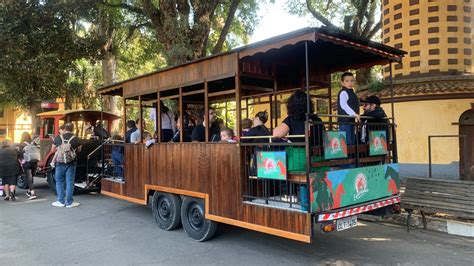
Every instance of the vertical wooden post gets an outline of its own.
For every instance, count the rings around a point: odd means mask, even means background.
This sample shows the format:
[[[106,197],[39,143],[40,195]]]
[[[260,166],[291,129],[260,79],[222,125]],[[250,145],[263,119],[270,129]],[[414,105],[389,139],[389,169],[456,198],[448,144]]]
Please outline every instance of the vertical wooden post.
[[[183,114],[185,110],[183,105],[182,88],[181,86],[179,89],[179,108],[178,106],[179,112],[179,120],[181,125],[180,134],[180,138],[179,136],[180,142],[184,142],[183,135],[183,131],[185,126],[184,123],[183,118]]]
[[[143,123],[144,125],[143,121],[142,104],[142,97],[140,94],[138,98],[139,102],[139,112],[140,126],[139,124],[140,130],[140,143],[143,142],[143,134],[144,132]]]
[[[157,129],[157,133],[158,143],[161,142],[161,122],[161,106],[160,93],[158,90],[157,95],[157,109],[156,113]]]
[[[204,100],[204,115],[205,133],[205,142],[208,142],[209,140],[209,131],[210,127],[209,122],[209,112],[208,93],[208,84],[206,80],[204,82],[204,91],[205,89],[204,95],[205,99]]]
[[[122,117],[123,125],[123,132],[124,140],[125,142],[125,137],[127,129],[126,130],[127,115],[126,108],[127,110],[126,99],[125,97],[122,98],[123,104],[123,119]]]
[[[240,83],[240,79],[239,70],[237,70],[235,77],[235,89],[236,109],[236,134],[239,138],[241,135],[241,98]],[[248,117],[248,113],[247,111],[247,115]]]

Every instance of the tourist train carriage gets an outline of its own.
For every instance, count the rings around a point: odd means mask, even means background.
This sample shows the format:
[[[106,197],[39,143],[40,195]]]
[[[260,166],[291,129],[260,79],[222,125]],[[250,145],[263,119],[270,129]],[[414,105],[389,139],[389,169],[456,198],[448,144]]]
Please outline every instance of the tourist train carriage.
[[[266,110],[271,114],[267,126],[273,130],[285,117],[284,101],[293,91],[304,90],[310,95],[323,122],[306,121],[306,135],[288,137],[300,139],[291,143],[267,139],[261,143],[186,142],[174,143],[159,142],[147,148],[144,144],[124,144],[124,179],[111,176],[102,178],[102,194],[145,205],[150,204],[156,221],[162,229],[171,230],[182,224],[187,234],[198,241],[204,241],[211,237],[219,222],[305,242],[312,242],[314,227],[325,231],[342,230],[356,225],[355,214],[393,206],[399,202],[399,185],[395,135],[391,122],[371,127],[371,144],[345,145],[345,136],[339,132],[337,120],[330,112],[332,104],[330,73],[401,61],[402,51],[324,27],[303,29],[226,52],[165,69],[100,88],[100,94],[122,96],[124,109],[123,120],[133,118],[131,110],[138,110],[138,116],[146,120],[150,111],[161,117],[160,108],[156,108],[161,101],[173,101],[177,106],[179,120],[183,119],[183,112],[193,113],[194,108],[203,107],[207,115],[210,105],[218,112],[226,125],[234,128],[238,137],[241,133],[240,120],[252,116],[259,110]],[[309,134],[314,127],[325,127],[323,132]],[[156,127],[159,136],[161,124],[157,122]]]
[[[56,193],[54,177],[54,172],[50,165],[54,155],[54,153],[51,149],[54,137],[59,135],[59,127],[66,123],[70,123],[74,124],[75,129],[73,133],[81,139],[82,149],[77,155],[77,166],[75,182],[76,186],[87,187],[95,186],[99,183],[93,183],[89,182],[88,174],[92,174],[87,168],[88,165],[96,163],[101,158],[98,158],[99,152],[97,149],[101,143],[98,138],[90,138],[90,133],[86,130],[89,125],[101,120],[107,131],[111,132],[113,122],[121,117],[111,113],[85,109],[83,110],[67,110],[49,111],[41,113],[37,115],[41,120],[40,137],[40,160],[38,164],[37,176],[45,177],[52,192]]]

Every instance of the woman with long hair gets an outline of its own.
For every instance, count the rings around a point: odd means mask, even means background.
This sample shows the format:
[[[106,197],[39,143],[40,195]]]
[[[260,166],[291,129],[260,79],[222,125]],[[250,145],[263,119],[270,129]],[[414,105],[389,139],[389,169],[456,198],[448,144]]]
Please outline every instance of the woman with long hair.
[[[173,111],[166,106],[161,101],[160,105],[161,119],[161,141],[164,142],[168,142],[172,140],[175,132],[176,132],[176,123]]]
[[[31,135],[27,132],[23,132],[21,137],[20,150],[20,157],[22,160],[22,167],[26,177],[27,185],[27,190],[26,194],[28,199],[31,200],[36,199],[36,195],[34,189],[34,175],[36,171],[38,165],[39,157],[39,150],[36,146],[32,139]]]

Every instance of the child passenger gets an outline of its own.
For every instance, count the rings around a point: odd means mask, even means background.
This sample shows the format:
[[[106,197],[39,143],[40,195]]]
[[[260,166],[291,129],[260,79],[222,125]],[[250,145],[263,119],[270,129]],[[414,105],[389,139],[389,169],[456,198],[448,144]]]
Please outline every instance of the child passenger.
[[[223,127],[220,132],[220,135],[221,141],[226,142],[233,143],[237,142],[234,139],[234,134],[233,130],[227,127]]]
[[[339,129],[346,134],[347,145],[351,145],[355,144],[355,122],[360,122],[359,109],[359,101],[357,96],[354,90],[354,86],[355,80],[353,74],[349,72],[345,72],[341,77],[341,85],[342,87],[338,95],[337,104],[337,114],[345,116],[352,116],[355,118],[347,117],[338,117]]]

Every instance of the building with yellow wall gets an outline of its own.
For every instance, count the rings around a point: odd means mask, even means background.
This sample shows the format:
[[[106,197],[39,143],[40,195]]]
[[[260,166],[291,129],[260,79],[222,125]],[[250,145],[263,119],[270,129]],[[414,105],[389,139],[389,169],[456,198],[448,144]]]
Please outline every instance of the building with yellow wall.
[[[474,107],[473,24],[473,0],[382,0],[382,37],[383,43],[409,52],[400,65],[395,63],[392,67],[394,79],[394,112],[397,125],[398,152],[402,176],[428,176],[428,136],[439,135],[459,135],[461,130],[464,134],[468,131],[467,159],[459,154],[464,152],[463,142],[456,137],[450,138],[433,138],[432,143],[433,177],[459,178],[460,159],[462,166],[472,166],[474,159],[473,145],[474,141],[472,119],[465,119],[474,115]],[[387,103],[390,99],[390,91],[387,85],[378,95]],[[384,77],[388,78],[390,69],[388,65],[384,69]],[[383,104],[385,111],[390,114],[390,104]],[[369,92],[362,92],[360,96],[367,96]]]
[[[31,117],[26,113],[22,111],[16,110],[12,107],[6,106],[2,106],[0,109],[0,141],[6,139],[10,139],[18,143],[21,139],[21,135],[24,131],[31,133],[32,129],[31,124]]]

